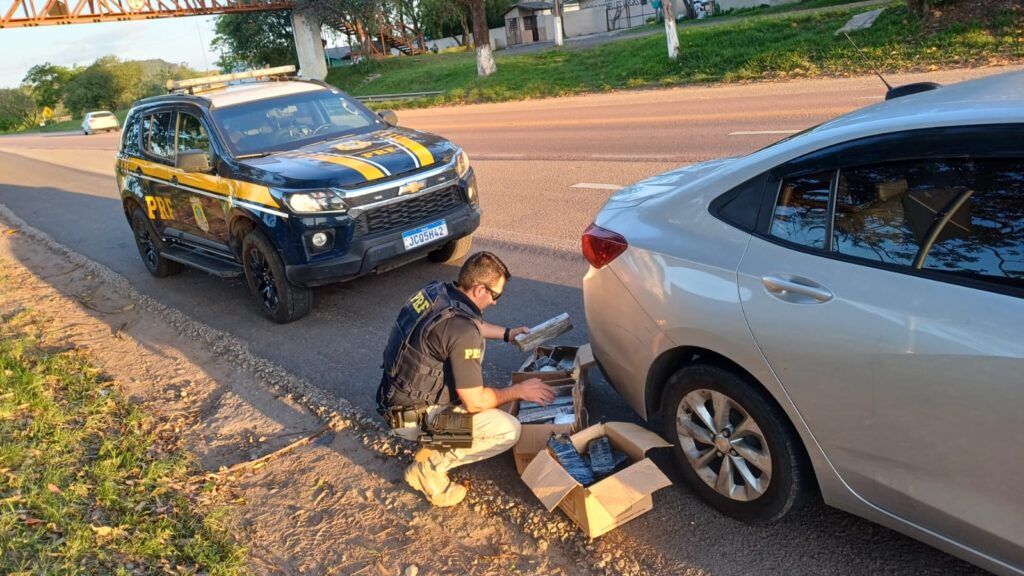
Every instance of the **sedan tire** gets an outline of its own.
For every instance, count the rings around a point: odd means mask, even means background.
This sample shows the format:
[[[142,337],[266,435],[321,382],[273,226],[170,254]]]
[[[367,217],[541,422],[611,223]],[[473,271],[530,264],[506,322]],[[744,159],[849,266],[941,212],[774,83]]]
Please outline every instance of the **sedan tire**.
[[[284,265],[278,252],[268,238],[259,230],[253,230],[245,236],[242,246],[242,261],[245,275],[251,293],[263,313],[277,323],[287,323],[306,316],[312,309],[312,289],[291,284],[286,278]]]
[[[745,522],[773,522],[806,502],[814,482],[805,454],[794,431],[768,394],[755,384],[728,369],[708,364],[696,364],[681,369],[670,378],[661,411],[664,435],[673,442],[677,465],[686,482],[704,499],[724,514]]]

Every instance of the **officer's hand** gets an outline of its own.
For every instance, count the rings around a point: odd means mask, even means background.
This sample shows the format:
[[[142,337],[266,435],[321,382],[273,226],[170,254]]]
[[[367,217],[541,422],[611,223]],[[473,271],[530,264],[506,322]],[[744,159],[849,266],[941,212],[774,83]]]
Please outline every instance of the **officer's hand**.
[[[552,401],[555,395],[553,389],[540,379],[536,378],[531,378],[516,385],[519,399],[537,403],[542,405],[546,405]]]
[[[520,334],[527,334],[531,331],[528,327],[524,326],[519,327],[510,329],[509,336],[509,341],[514,341],[515,337]]]

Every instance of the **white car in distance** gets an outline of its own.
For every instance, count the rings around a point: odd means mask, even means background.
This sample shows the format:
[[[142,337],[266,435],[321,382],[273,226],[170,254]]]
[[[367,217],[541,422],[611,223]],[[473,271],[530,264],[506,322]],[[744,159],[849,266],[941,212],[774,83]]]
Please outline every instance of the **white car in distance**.
[[[117,131],[119,128],[119,123],[115,115],[108,111],[94,111],[86,113],[81,126],[82,130],[85,135],[90,135],[99,131]]]

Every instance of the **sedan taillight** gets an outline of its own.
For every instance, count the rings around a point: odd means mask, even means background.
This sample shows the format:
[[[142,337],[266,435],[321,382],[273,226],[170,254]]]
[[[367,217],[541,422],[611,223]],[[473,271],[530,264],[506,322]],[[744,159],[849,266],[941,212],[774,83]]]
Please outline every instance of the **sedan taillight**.
[[[620,255],[629,247],[625,238],[619,234],[600,227],[592,223],[585,231],[582,237],[582,252],[587,261],[595,268],[601,269]]]

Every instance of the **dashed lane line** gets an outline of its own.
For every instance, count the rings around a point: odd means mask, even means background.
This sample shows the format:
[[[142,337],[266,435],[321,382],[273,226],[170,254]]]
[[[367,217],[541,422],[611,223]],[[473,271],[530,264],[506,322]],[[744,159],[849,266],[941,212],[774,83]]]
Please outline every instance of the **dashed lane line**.
[[[570,187],[573,188],[602,190],[607,190],[616,191],[621,190],[624,186],[612,184],[582,182],[580,183],[574,184]]]

